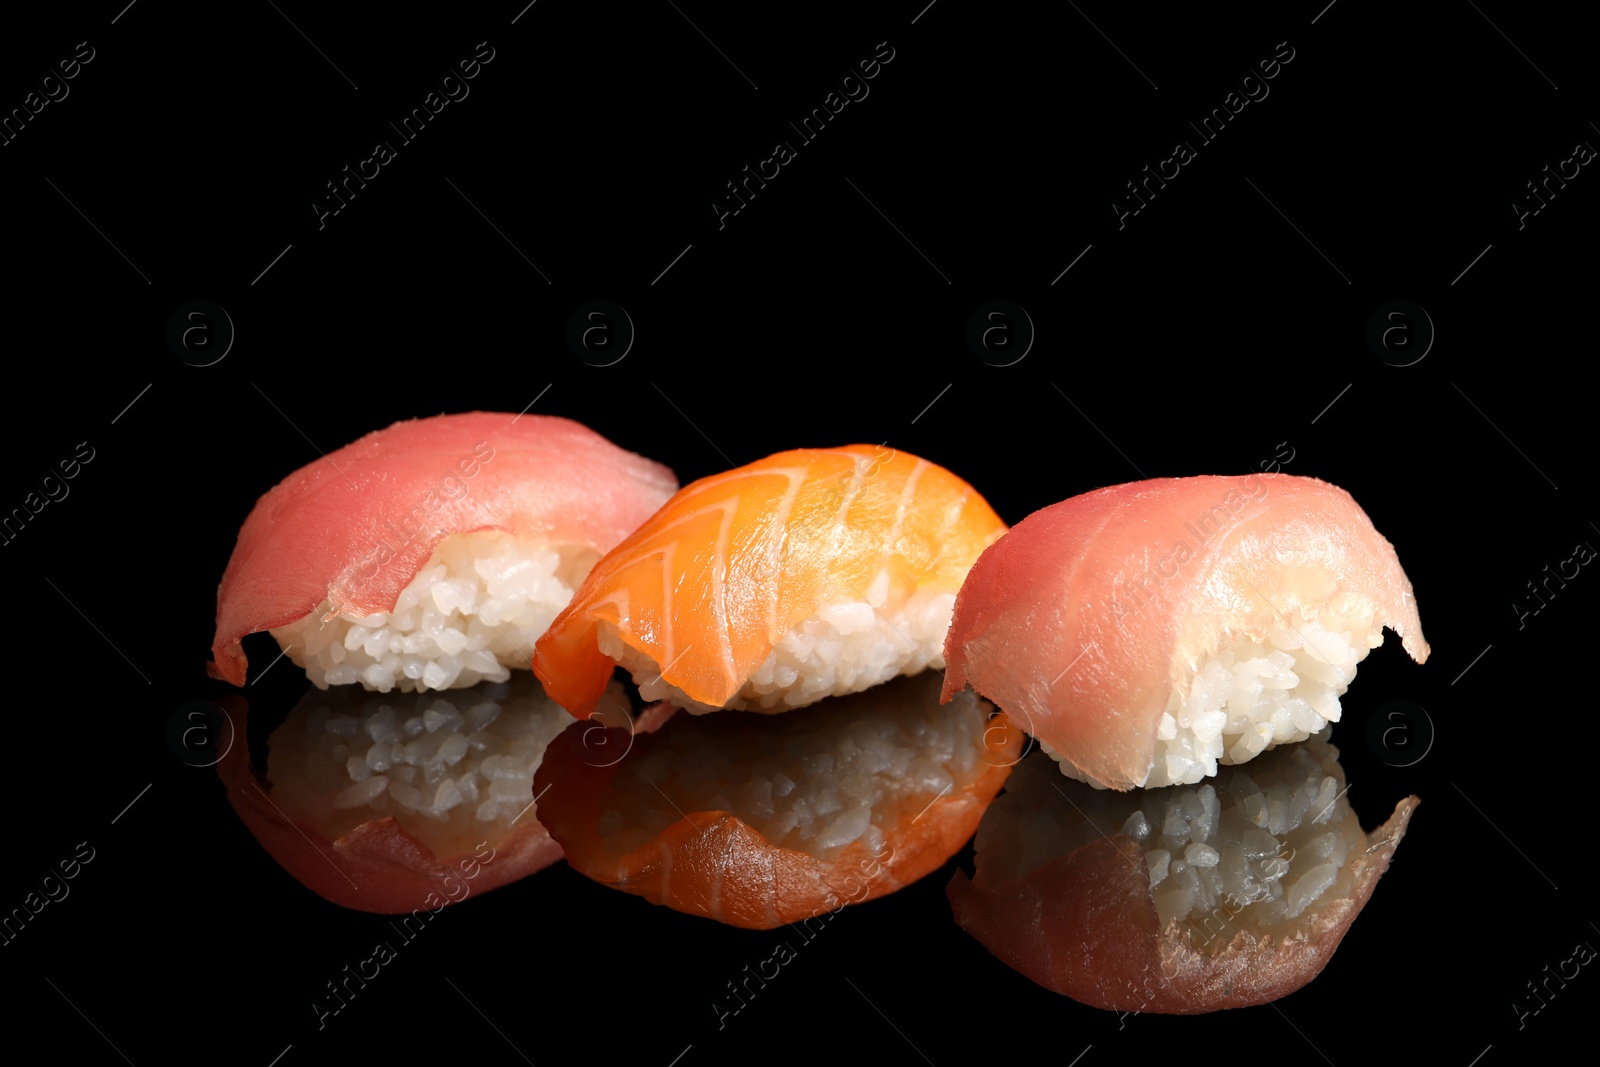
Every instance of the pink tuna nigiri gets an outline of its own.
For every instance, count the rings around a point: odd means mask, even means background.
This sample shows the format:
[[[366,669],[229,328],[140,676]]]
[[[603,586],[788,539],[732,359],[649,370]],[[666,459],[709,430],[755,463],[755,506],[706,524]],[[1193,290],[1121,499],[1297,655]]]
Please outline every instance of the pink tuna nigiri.
[[[373,689],[445,688],[507,678],[506,666],[528,667],[533,643],[598,558],[622,540],[672,495],[677,483],[668,468],[617,447],[577,422],[555,417],[476,412],[408,421],[374,432],[296,471],[261,498],[246,520],[219,587],[212,673],[239,686],[246,680],[243,635],[268,629],[320,687],[357,681]]]
[[[1069,775],[1115,789],[1197,782],[1223,763],[1240,763],[1279,743],[1304,740],[1340,716],[1339,698],[1385,626],[1399,633],[1404,649],[1420,663],[1428,656],[1412,589],[1391,546],[1346,491],[1316,479],[1280,474],[1150,480],[1100,489],[1040,510],[1022,521],[981,556],[960,592],[946,646],[946,698],[969,682],[1034,735]]]

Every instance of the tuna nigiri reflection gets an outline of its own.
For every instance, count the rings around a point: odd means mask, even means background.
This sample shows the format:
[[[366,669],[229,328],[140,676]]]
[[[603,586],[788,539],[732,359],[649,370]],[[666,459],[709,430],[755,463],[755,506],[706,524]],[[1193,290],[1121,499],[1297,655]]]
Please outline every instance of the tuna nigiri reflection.
[[[939,466],[890,449],[858,446],[788,451],[690,484],[599,563],[537,646],[533,667],[553,697],[575,714],[587,715],[618,661],[632,672],[646,700],[664,699],[696,713],[721,708],[780,711],[868,688],[901,674],[943,665],[943,644],[956,592],[974,560],[1006,527],[973,487]]]
[[[370,434],[295,472],[261,498],[245,522],[219,588],[213,673],[242,686],[247,666],[240,639],[267,628],[319,687],[356,682],[375,690],[443,689],[508,678],[507,666],[526,666],[529,650],[592,564],[664,502],[677,485],[667,468],[623,450],[578,423],[556,417],[477,412],[408,421]]]
[[[461,900],[466,889],[478,894],[537,871],[561,858],[561,851],[542,825],[531,782],[548,743],[574,721],[524,672],[508,683],[449,692],[381,695],[347,687],[325,692],[312,689],[271,736],[265,775],[252,768],[246,744],[232,744],[218,767],[236,811],[267,851],[302,883],[333,903],[361,910],[395,914]],[[605,699],[604,722],[628,722],[628,701],[618,684]]]
[[[1043,753],[1035,753],[1017,767],[1003,796],[988,808],[977,834],[974,877],[957,872],[947,891],[958,923],[1002,960],[1044,987],[1094,1006],[1118,1011],[1189,1014],[1266,1003],[1300,989],[1326,966],[1387,868],[1419,801],[1414,795],[1400,800],[1389,820],[1369,835],[1349,805],[1344,775],[1324,735],[1262,756],[1247,767],[1225,768],[1213,783],[1115,794],[1062,780]]]
[[[1393,550],[1346,491],[1316,479],[1277,474],[1149,480],[1083,494],[1030,515],[983,554],[961,590],[947,644],[946,697],[969,682],[1032,732],[1069,775],[1118,789],[1196,782],[1224,763],[1241,763],[1277,744],[1305,739],[1340,717],[1339,699],[1386,626],[1398,632],[1405,650],[1420,663],[1428,654],[1412,590]]]

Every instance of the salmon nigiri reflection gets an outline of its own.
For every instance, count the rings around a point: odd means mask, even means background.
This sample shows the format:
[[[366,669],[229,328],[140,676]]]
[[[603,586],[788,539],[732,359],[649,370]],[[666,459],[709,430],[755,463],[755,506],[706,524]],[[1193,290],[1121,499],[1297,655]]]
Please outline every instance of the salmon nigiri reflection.
[[[574,723],[548,747],[533,783],[541,820],[575,869],[599,882],[680,911],[752,929],[770,929],[891,893],[941,867],[965,844],[1022,753],[1023,735],[985,701],[966,691],[947,707],[939,704],[937,675],[927,672],[779,716],[676,716],[655,734],[635,737],[589,723]]]

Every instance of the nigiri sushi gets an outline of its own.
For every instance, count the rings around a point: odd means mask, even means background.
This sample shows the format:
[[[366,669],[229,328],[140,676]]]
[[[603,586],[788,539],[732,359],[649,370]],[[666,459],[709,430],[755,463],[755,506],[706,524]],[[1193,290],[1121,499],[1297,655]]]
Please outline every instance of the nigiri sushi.
[[[1225,767],[1213,783],[1114,794],[1062,779],[1042,751],[1024,759],[979,824],[974,877],[958,871],[947,890],[958,923],[1005,962],[1042,986],[1092,1006],[1120,1011],[1188,1014],[1267,1003],[1301,988],[1324,968],[1390,863],[1418,801],[1414,796],[1401,799],[1389,820],[1368,835],[1349,806],[1337,751],[1323,735],[1264,755],[1247,767]]]
[[[1022,734],[969,690],[941,708],[937,674],[926,672],[782,715],[676,717],[651,736],[630,737],[619,730],[610,745],[598,746],[590,723],[576,723],[547,750],[533,783],[543,821],[575,870],[600,882],[668,907],[745,928],[768,929],[813,918],[895,891],[943,865],[968,839],[1022,752]],[[604,749],[626,750],[627,759],[612,759]]]
[[[957,590],[973,561],[1006,527],[974,488],[939,466],[895,450],[859,445],[788,451],[690,484],[599,562],[535,648],[534,669],[552,696],[579,717],[587,715],[618,662],[630,671],[646,700],[666,700],[695,714],[723,708],[775,713],[863,689],[944,662],[944,640]]]
[[[508,667],[528,667],[533,645],[596,560],[653,513],[677,487],[668,468],[623,450],[576,422],[556,417],[477,412],[406,421],[374,432],[296,471],[261,498],[245,521],[219,587],[212,674],[242,686],[248,665],[240,641],[248,633],[269,629],[290,658],[320,687],[358,682],[373,690],[444,689],[509,678]]]
[[[961,589],[946,646],[946,697],[969,683],[1019,721],[1070,776],[1115,789],[1197,782],[1225,764],[1243,763],[1272,746],[1305,739],[1341,716],[1339,699],[1388,626],[1418,663],[1428,656],[1413,590],[1392,547],[1346,491],[1311,477],[1265,475],[1155,479],[1097,490],[1040,510],[1025,519],[981,555]]]

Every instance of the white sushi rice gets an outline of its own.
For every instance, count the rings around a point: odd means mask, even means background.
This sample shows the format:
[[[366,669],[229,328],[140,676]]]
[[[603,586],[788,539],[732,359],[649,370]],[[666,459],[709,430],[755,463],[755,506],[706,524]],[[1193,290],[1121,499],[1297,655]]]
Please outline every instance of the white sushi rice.
[[[883,571],[866,592],[866,600],[833,602],[782,635],[744,685],[725,705],[726,709],[777,712],[808,705],[825,698],[860,692],[901,675],[911,675],[930,667],[944,669],[943,647],[955,604],[955,593],[918,590],[897,602],[889,599],[890,577]],[[624,643],[613,625],[600,623],[598,648],[630,671],[645,700],[666,700],[697,715],[722,709],[695,700],[662,678],[662,665]]]
[[[1160,925],[1185,924],[1192,945],[1221,948],[1239,928],[1285,936],[1316,905],[1350,896],[1353,884],[1345,862],[1366,850],[1366,837],[1347,801],[1337,751],[1323,736],[1263,757],[1248,769],[1226,767],[1215,781],[1195,786],[1116,793],[1097,791],[1078,783],[1062,783],[1041,753],[1022,761],[1008,781],[1007,792],[993,803],[978,828],[975,883],[984,889],[1002,885],[1080,846],[1121,833],[1141,846]]]
[[[531,783],[549,742],[575,720],[546,696],[531,674],[511,682],[447,696],[425,693],[379,695],[351,689],[309,693],[269,739],[268,776],[273,800],[290,816],[307,820],[333,840],[367,820],[393,814],[401,825],[442,855],[503,834],[515,822],[537,820]],[[613,684],[601,702],[621,715],[629,705],[620,685]]]
[[[447,535],[399,597],[393,611],[363,616],[345,613],[323,622],[333,607],[327,600],[302,619],[270,632],[319,689],[356,683],[377,692],[458,689],[485,681],[502,682],[510,678],[509,668],[530,669],[533,646],[599,558],[591,549],[525,540],[500,530]]]
[[[1145,787],[1197,783],[1218,773],[1218,764],[1241,764],[1278,745],[1306,740],[1341,717],[1340,698],[1356,676],[1357,665],[1383,641],[1382,627],[1370,617],[1358,620],[1306,619],[1297,608],[1260,641],[1243,634],[1207,657],[1189,679],[1171,692],[1157,731],[1156,752]],[[1061,773],[1102,788],[1102,784],[1042,743],[1043,749],[1059,760]]]
[[[882,850],[886,834],[922,815],[936,798],[960,793],[984,772],[984,736],[990,707],[967,689],[946,706],[939,705],[939,676],[928,674],[782,716],[673,720],[618,769],[609,786],[613,791],[597,827],[617,856],[649,843],[665,828],[697,812],[728,811],[760,832],[772,843],[829,861],[857,840],[875,854]]]

